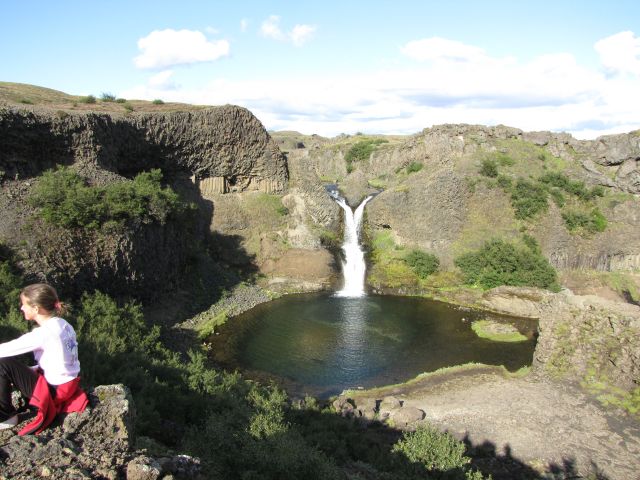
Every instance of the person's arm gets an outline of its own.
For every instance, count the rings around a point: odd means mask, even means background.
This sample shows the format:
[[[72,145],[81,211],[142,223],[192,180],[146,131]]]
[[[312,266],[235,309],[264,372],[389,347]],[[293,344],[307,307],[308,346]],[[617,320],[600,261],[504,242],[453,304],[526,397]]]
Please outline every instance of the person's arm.
[[[5,343],[0,344],[0,358],[14,356],[33,351],[41,347],[41,337],[36,330],[24,334],[16,339]]]

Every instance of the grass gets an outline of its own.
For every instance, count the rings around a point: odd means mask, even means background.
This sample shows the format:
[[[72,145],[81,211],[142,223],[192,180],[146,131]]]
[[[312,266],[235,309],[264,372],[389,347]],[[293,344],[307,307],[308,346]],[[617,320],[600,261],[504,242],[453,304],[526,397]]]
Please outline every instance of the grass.
[[[228,319],[227,313],[228,312],[224,311],[208,318],[207,318],[196,327],[196,331],[199,339],[201,340],[205,340],[213,334],[215,333],[216,328],[221,326],[225,324]]]
[[[514,331],[502,330],[502,328],[496,328],[496,326],[502,327],[502,325],[488,320],[473,321],[471,327],[479,338],[481,338],[496,342],[505,342],[512,343],[526,341],[528,338],[513,328]]]
[[[104,112],[123,114],[122,105],[126,100],[120,98],[113,99],[113,95],[107,91],[105,99],[96,99],[94,95],[86,96],[74,95],[48,88],[34,85],[9,82],[0,82],[0,100],[9,104],[20,105],[27,109],[30,105],[49,107],[56,110]],[[167,102],[160,104],[150,101],[130,99],[126,101],[138,112],[183,111],[192,111],[206,108],[206,106]],[[86,103],[87,96],[97,100],[93,103]]]
[[[431,380],[437,380],[448,375],[462,374],[467,373],[473,374],[476,371],[484,371],[488,369],[506,378],[521,378],[529,374],[532,368],[528,367],[523,367],[514,372],[510,372],[503,366],[490,365],[473,362],[447,367],[443,367],[432,372],[425,372],[420,374],[413,378],[401,383],[387,385],[370,389],[360,390],[345,390],[343,394],[351,398],[367,397],[376,396],[383,397],[387,395],[397,395],[398,389],[405,387],[414,387],[421,383]]]

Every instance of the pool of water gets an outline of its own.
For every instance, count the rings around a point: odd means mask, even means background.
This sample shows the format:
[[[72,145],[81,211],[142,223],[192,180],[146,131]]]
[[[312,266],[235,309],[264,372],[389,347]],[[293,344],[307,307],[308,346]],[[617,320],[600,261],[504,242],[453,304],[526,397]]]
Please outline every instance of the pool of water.
[[[377,296],[345,298],[314,294],[289,296],[261,305],[229,321],[212,340],[212,358],[227,368],[238,369],[252,379],[273,380],[295,395],[309,394],[324,397],[339,393],[346,388],[368,388],[406,381],[421,373],[470,362],[504,366],[512,371],[531,364],[535,341],[535,321],[462,310],[448,304],[413,297]],[[471,328],[472,321],[481,318],[510,323],[527,337],[527,341],[515,343],[501,343],[478,338]]]

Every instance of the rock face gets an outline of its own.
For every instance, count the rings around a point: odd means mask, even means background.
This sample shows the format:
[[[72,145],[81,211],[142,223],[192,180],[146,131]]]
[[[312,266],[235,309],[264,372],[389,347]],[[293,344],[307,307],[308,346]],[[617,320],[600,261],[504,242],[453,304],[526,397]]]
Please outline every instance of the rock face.
[[[498,287],[484,293],[482,303],[486,308],[506,314],[529,317],[538,319],[538,337],[533,362],[534,370],[546,376],[565,378],[587,386],[599,384],[604,388],[617,388],[624,392],[630,392],[640,387],[640,307],[591,295],[574,295],[569,290],[556,294],[533,288]]]
[[[269,193],[282,192],[286,189],[288,177],[286,160],[259,121],[246,109],[229,105],[192,112],[144,113],[121,116],[98,114],[73,114],[9,108],[0,108],[0,168],[6,178],[20,178],[31,177],[55,165],[77,163],[127,176],[154,168],[170,172],[181,171],[193,176],[198,181],[214,178],[223,178],[223,190],[261,190]]]
[[[540,307],[539,335],[534,357],[533,368],[553,376],[567,377],[588,384],[602,384],[606,388],[615,387],[628,392],[640,387],[640,351],[638,343],[640,336],[640,307],[628,304],[610,301],[594,296],[576,296],[568,293],[550,296]]]
[[[362,173],[388,183],[386,189],[367,205],[367,222],[373,230],[391,229],[396,244],[410,248],[416,247],[438,255],[444,268],[452,268],[454,258],[459,254],[479,248],[489,238],[520,239],[523,225],[515,216],[509,195],[492,180],[479,174],[482,159],[497,158],[499,170],[514,182],[518,178],[536,177],[550,170],[560,171],[573,181],[582,181],[589,188],[600,185],[605,187],[607,196],[596,204],[609,223],[603,232],[587,235],[569,231],[562,216],[566,210],[592,208],[578,202],[562,210],[549,198],[547,211],[537,215],[526,227],[528,233],[537,239],[546,257],[557,269],[592,269],[605,271],[634,270],[640,267],[640,202],[637,196],[640,191],[638,160],[640,156],[640,136],[637,132],[605,137],[592,141],[579,141],[566,134],[543,132],[526,133],[514,128],[465,125],[441,125],[424,131],[394,149],[374,153],[368,161],[358,165]],[[413,162],[423,164],[422,170],[409,175],[403,174],[402,168]]]
[[[69,414],[59,420],[39,435],[18,436],[14,433],[21,428],[20,424],[13,429],[0,432],[0,478],[20,479],[47,478],[57,480],[102,478],[115,480],[120,478],[157,480],[180,472],[180,478],[199,479],[200,464],[198,459],[185,456],[165,457],[157,459],[151,458],[134,448],[135,434],[133,427],[135,408],[128,389],[121,385],[98,386],[90,394],[90,406],[85,412]]]
[[[203,200],[203,195],[245,192],[276,194],[284,193],[288,186],[288,172],[286,160],[259,121],[245,108],[224,106],[194,111],[121,115],[57,112],[47,110],[0,107],[0,208],[4,212],[0,221],[0,240],[18,251],[26,277],[31,280],[53,282],[64,295],[99,289],[112,295],[132,294],[140,298],[150,297],[175,288],[192,244],[204,240],[209,228],[213,209],[211,203]],[[157,223],[128,225],[125,230],[111,231],[66,230],[43,223],[34,216],[35,210],[28,203],[29,193],[41,172],[59,165],[69,165],[91,184],[102,185],[131,178],[140,172],[160,168],[167,183],[200,207],[189,224],[180,219],[171,219],[162,225]]]

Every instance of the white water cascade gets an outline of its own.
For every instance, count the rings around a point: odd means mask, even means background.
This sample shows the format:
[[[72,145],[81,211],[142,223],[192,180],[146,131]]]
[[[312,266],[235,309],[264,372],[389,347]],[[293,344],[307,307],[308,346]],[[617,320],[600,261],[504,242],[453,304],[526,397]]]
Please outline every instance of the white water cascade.
[[[332,196],[345,212],[344,233],[344,240],[342,248],[346,259],[342,262],[344,279],[344,285],[342,289],[336,293],[336,296],[343,297],[361,297],[366,295],[364,284],[366,269],[364,254],[359,242],[359,237],[361,224],[365,205],[373,196],[369,196],[363,200],[359,206],[353,211],[346,201],[334,192]]]

